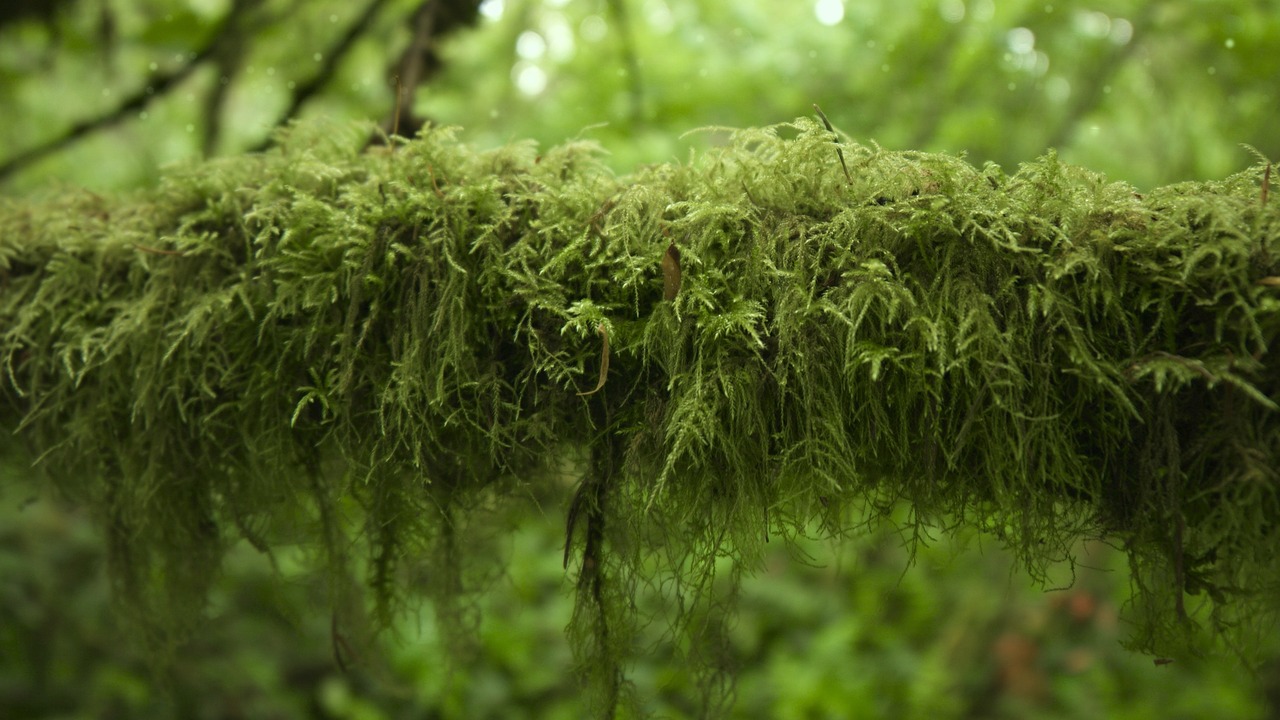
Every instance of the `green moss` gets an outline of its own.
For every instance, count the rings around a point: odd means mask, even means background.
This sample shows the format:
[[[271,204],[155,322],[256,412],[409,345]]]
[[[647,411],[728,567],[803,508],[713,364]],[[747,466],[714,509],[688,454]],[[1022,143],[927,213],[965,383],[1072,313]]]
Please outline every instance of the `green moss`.
[[[566,454],[588,453],[567,525],[566,565],[579,590],[571,636],[606,713],[625,702],[624,666],[636,622],[631,593],[643,580],[681,597],[673,627],[692,632],[724,589],[714,590],[719,557],[751,569],[766,542],[819,527],[833,536],[852,529],[849,518],[885,518],[900,500],[913,508],[912,538],[927,524],[961,522],[997,533],[1035,575],[1087,534],[1125,546],[1134,564],[1134,646],[1167,654],[1201,651],[1219,633],[1246,654],[1280,598],[1277,376],[1267,357],[1280,325],[1276,262],[1280,213],[1260,195],[1261,166],[1223,181],[1163,187],[1145,196],[1048,155],[1010,175],[951,157],[843,144],[851,184],[823,127],[803,118],[785,126],[733,132],[730,144],[689,164],[655,166],[618,179],[587,142],[538,151],[527,143],[477,153],[440,129],[389,152],[356,150],[364,129],[298,126],[271,153],[189,166],[146,195],[108,200],[75,191],[45,202],[0,202],[0,318],[4,416],[34,450],[56,488],[93,506],[106,530],[121,603],[168,647],[192,630],[227,545],[243,537],[265,552],[280,543],[313,542],[333,576],[335,618],[360,615],[350,573],[364,571],[377,623],[393,618],[407,561],[425,557],[447,626],[463,627],[472,567],[495,532],[475,515],[561,482]],[[680,292],[665,301],[662,256],[673,242],[679,251]],[[603,358],[601,328],[609,343],[607,382],[593,395]]]

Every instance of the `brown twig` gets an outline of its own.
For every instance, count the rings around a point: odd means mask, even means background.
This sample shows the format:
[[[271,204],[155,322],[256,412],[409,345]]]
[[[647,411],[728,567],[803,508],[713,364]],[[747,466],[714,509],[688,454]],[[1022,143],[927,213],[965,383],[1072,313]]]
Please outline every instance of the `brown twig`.
[[[168,250],[151,247],[135,243],[131,243],[131,246],[136,250],[146,253],[165,256],[185,256],[186,253],[182,251]]]
[[[339,629],[338,625],[337,612],[331,613],[331,640],[333,653],[335,661],[342,673],[347,674],[349,665],[343,657],[349,657],[356,660],[356,655],[345,637]]]
[[[588,225],[595,231],[597,235],[603,235],[603,230],[598,224],[616,204],[617,200],[616,195],[607,199],[602,205],[588,220]]]
[[[395,81],[396,94],[395,99],[395,114],[392,125],[391,136],[394,137],[399,135],[399,129],[401,114],[403,91],[400,76],[396,74]],[[392,151],[394,151],[394,145],[392,145]]]
[[[437,183],[435,175],[432,166],[428,163],[427,169],[431,183],[434,192],[439,198],[443,199],[445,196]]]
[[[608,333],[605,325],[602,322],[597,329],[602,338],[603,342],[602,358],[601,363],[599,377],[597,384],[592,390],[585,392],[578,392],[577,396],[587,396],[592,395],[600,391],[606,383],[609,364],[610,350]]]
[[[671,301],[675,299],[680,290],[682,282],[681,253],[674,243],[670,243],[661,261],[664,283],[664,300]]]

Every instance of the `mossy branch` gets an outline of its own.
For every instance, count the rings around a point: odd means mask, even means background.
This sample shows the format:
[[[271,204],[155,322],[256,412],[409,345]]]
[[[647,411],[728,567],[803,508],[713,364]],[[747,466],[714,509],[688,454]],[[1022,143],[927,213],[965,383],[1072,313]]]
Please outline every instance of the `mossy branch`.
[[[1263,164],[1220,182],[1179,184],[1143,194],[1047,155],[1010,175],[943,155],[888,151],[842,142],[847,178],[826,128],[806,118],[784,126],[735,132],[731,143],[688,165],[659,165],[619,179],[600,165],[597,147],[579,142],[539,152],[529,143],[476,152],[437,128],[393,153],[357,151],[368,132],[300,125],[273,152],[191,166],[140,197],[106,200],[88,193],[0,204],[0,410],[63,491],[92,505],[110,531],[113,571],[132,603],[189,620],[227,545],[242,536],[264,548],[280,537],[310,537],[340,560],[352,535],[368,542],[368,582],[385,623],[405,557],[435,554],[450,579],[436,588],[442,599],[464,592],[469,513],[562,482],[566,453],[591,454],[567,524],[566,561],[579,572],[578,647],[594,662],[606,707],[620,701],[630,583],[659,564],[694,598],[709,591],[716,558],[728,554],[750,568],[767,538],[848,528],[854,509],[883,514],[905,501],[921,523],[963,521],[1001,536],[1034,574],[1084,536],[1110,537],[1127,549],[1135,570],[1135,644],[1168,654],[1197,647],[1196,622],[1240,641],[1277,609],[1280,544],[1280,379],[1268,355],[1280,327],[1279,209],[1265,201]]]

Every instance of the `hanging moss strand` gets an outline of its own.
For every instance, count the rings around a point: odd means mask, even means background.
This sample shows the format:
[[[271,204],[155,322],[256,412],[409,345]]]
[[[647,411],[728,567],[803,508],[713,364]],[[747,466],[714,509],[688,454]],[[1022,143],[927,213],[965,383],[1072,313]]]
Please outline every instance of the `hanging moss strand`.
[[[540,151],[528,142],[479,151],[438,127],[388,153],[361,152],[369,128],[297,124],[268,152],[177,167],[154,189],[113,199],[67,189],[43,199],[0,199],[0,424],[31,450],[51,488],[90,507],[106,531],[114,589],[159,650],[189,637],[226,550],[242,538],[263,551],[307,544],[332,581],[338,631],[359,655],[360,612],[373,607],[372,628],[393,622],[409,569],[430,569],[433,599],[452,628],[474,626],[467,600],[510,514],[532,513],[527,498],[564,491],[566,474],[585,478],[566,508],[565,565],[578,599],[569,635],[603,712],[625,707],[634,612],[626,601],[638,587],[672,588],[673,629],[692,632],[696,608],[732,594],[732,579],[715,575],[727,557],[741,573],[759,565],[765,545],[813,532],[841,538],[875,520],[898,520],[913,543],[938,527],[973,526],[1008,546],[1034,578],[1085,537],[1102,537],[1127,551],[1135,589],[1126,611],[1134,647],[1173,657],[1202,651],[1219,635],[1246,656],[1280,604],[1280,374],[1269,355],[1280,333],[1280,204],[1267,201],[1269,160],[1220,181],[1182,183],[1141,193],[1048,154],[1010,172],[945,155],[865,147],[803,117],[780,126],[724,131],[727,141],[686,163],[655,165],[620,178],[604,167],[599,146],[578,141]]]

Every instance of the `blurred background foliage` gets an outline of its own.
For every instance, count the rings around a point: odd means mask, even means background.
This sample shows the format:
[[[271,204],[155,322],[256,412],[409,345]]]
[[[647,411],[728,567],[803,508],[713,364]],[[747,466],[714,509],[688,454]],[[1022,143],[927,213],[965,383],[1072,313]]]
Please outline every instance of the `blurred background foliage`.
[[[690,148],[715,139],[683,133],[704,125],[756,126],[794,119],[818,102],[838,128],[861,141],[874,140],[889,148],[967,153],[975,165],[992,160],[1010,170],[1054,147],[1064,159],[1142,186],[1221,177],[1253,162],[1238,146],[1247,142],[1272,157],[1280,154],[1280,140],[1271,129],[1280,108],[1280,15],[1271,3],[1246,0],[1120,0],[1108,3],[971,0],[883,2],[736,0],[309,0],[7,0],[0,12],[0,107],[7,109],[0,139],[0,179],[11,193],[62,181],[103,190],[151,183],[162,165],[176,160],[260,148],[281,121],[307,116],[377,120],[391,128],[398,80],[404,91],[402,131],[421,121],[464,126],[465,138],[485,146],[527,136],[549,144],[583,134],[610,149],[617,170],[685,158]],[[28,155],[53,144],[57,152]]]
[[[485,147],[527,137],[548,144],[583,136],[601,142],[619,173],[643,164],[682,160],[718,135],[686,132],[707,125],[752,126],[791,120],[818,103],[844,133],[891,148],[955,152],[1013,169],[1047,150],[1140,187],[1226,175],[1254,162],[1239,144],[1279,157],[1280,16],[1268,2],[1068,2],[767,0],[186,0],[7,0],[0,9],[0,193],[19,195],[83,187],[105,192],[146,186],[170,163],[261,149],[282,122],[313,117],[365,120],[408,135],[423,122],[463,126],[463,138]],[[42,495],[28,457],[8,448],[0,458],[0,716],[23,718],[223,718],[580,717],[582,706],[564,634],[573,595],[561,567],[563,488],[500,517],[505,570],[488,577],[468,613],[475,640],[462,644],[433,625],[430,602],[406,608],[377,651],[344,646],[304,547],[268,559],[244,545],[229,557],[203,632],[159,667],[137,653],[112,615],[101,541],[83,512]],[[677,647],[665,631],[662,608],[637,601],[655,619],[629,676],[644,706],[660,716],[697,716],[698,682],[729,682],[689,673],[678,657],[687,652],[734,673],[737,717],[1280,717],[1280,666],[1246,672],[1222,659],[1164,664],[1123,651],[1119,606],[1130,590],[1123,554],[1098,542],[1082,542],[1076,560],[1051,578],[1027,579],[994,542],[951,532],[912,555],[887,526],[847,542],[813,541],[775,551],[741,586],[736,613],[707,619],[728,627],[727,644],[703,648]]]

